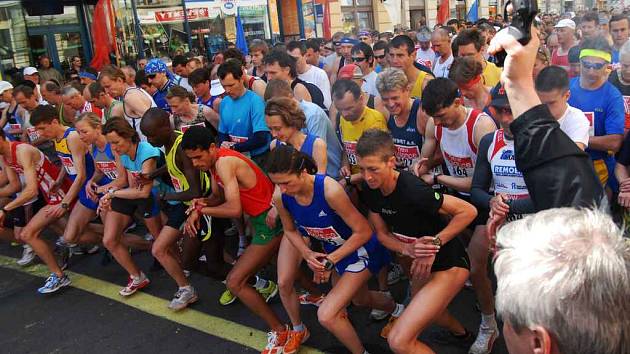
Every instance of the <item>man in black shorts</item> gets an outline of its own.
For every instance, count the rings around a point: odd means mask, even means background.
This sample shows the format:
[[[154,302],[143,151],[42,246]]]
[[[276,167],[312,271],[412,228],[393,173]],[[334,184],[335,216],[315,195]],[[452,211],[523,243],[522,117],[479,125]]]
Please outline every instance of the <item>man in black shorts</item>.
[[[398,254],[400,263],[410,277],[412,300],[399,319],[390,320],[391,331],[386,335],[390,346],[395,352],[423,352],[431,349],[416,339],[420,333],[431,324],[435,323],[449,330],[451,336],[459,341],[472,343],[472,336],[446,309],[452,298],[460,291],[469,275],[469,262],[463,245],[457,237],[476,216],[476,210],[472,205],[458,198],[436,192],[428,185],[409,172],[396,170],[395,146],[389,133],[373,129],[365,131],[357,144],[357,155],[364,181],[360,197],[370,210],[369,219],[377,233],[378,239],[384,246]],[[451,218],[445,227],[441,221],[443,215]]]

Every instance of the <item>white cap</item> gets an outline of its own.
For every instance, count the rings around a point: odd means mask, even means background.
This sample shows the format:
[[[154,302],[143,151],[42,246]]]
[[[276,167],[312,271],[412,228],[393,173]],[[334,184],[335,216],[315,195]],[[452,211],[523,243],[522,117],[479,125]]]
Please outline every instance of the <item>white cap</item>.
[[[553,27],[557,28],[561,28],[568,27],[575,30],[576,29],[576,25],[574,21],[569,19],[562,19]]]
[[[35,67],[26,67],[23,71],[23,75],[32,75],[39,72],[38,71]]]
[[[225,93],[225,91],[221,84],[219,79],[216,79],[211,81],[211,85],[210,92],[211,96],[218,96],[224,93]]]
[[[10,83],[6,81],[0,81],[0,94],[4,93],[7,89],[13,89],[13,85]]]

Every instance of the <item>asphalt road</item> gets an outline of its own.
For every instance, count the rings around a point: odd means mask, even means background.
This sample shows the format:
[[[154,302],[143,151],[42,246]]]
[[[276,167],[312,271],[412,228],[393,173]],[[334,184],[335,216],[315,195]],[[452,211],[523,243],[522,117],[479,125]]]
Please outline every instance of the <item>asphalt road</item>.
[[[151,257],[146,253],[135,254],[134,258],[151,279],[151,286],[129,299],[121,298],[116,292],[126,283],[126,273],[114,262],[102,267],[100,255],[74,256],[70,268],[73,286],[49,295],[39,295],[36,290],[43,284],[47,270],[41,265],[20,269],[11,258],[19,258],[22,248],[0,243],[0,347],[4,353],[219,353],[256,353],[264,346],[266,328],[262,321],[255,317],[238,301],[228,306],[219,306],[218,299],[225,286],[200,274],[192,273],[191,281],[200,295],[200,300],[189,309],[173,315],[166,307],[176,289],[175,283],[163,270],[150,273]],[[315,306],[301,306],[303,318],[311,333],[305,352],[347,353],[338,341],[318,324]],[[350,317],[370,353],[390,353],[386,341],[380,338],[379,333],[385,322],[370,321],[367,310],[349,307]],[[472,290],[463,289],[450,306],[452,313],[471,331],[477,331],[480,316],[476,308]],[[431,327],[419,338],[429,344],[436,353],[455,354],[466,353],[468,349],[454,346],[440,346],[431,342],[430,337],[439,329]],[[392,293],[399,302],[405,297],[405,287],[402,281],[392,287]],[[272,307],[283,319],[287,319],[278,297],[272,301]],[[507,353],[503,340],[498,338],[493,354]]]

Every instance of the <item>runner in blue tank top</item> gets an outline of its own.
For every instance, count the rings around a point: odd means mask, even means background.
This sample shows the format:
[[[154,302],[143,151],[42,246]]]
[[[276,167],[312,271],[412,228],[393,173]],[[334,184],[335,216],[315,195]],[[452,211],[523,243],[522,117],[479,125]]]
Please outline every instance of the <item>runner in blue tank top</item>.
[[[397,317],[404,310],[403,305],[397,304],[390,298],[379,292],[368,290],[367,281],[389,262],[389,256],[386,250],[378,241],[369,224],[353,205],[342,186],[334,180],[321,174],[315,174],[317,170],[313,159],[289,146],[281,145],[271,152],[268,162],[268,172],[271,179],[278,187],[274,196],[274,202],[278,210],[286,237],[302,256],[291,264],[279,254],[278,263],[279,277],[279,283],[292,284],[302,258],[306,260],[309,267],[315,272],[314,280],[319,283],[328,282],[333,271],[336,281],[334,287],[321,304],[318,311],[319,322],[332,333],[353,353],[364,353],[364,348],[347,316],[345,308],[351,302],[355,305],[383,310]],[[307,338],[308,332],[301,323],[293,323],[294,329],[291,333],[287,345],[291,343],[292,338]],[[321,241],[326,254],[312,251],[303,237],[308,237]],[[297,296],[293,296],[293,304],[288,303],[290,296],[282,296],[284,308],[297,307]]]
[[[387,123],[388,129],[392,136],[396,149],[397,168],[408,170],[412,164],[420,159],[420,152],[423,144],[424,130],[426,126],[427,118],[421,108],[421,100],[411,98],[409,86],[407,77],[403,71],[399,69],[391,68],[380,73],[377,78],[376,85],[381,97],[384,106],[390,114]]]

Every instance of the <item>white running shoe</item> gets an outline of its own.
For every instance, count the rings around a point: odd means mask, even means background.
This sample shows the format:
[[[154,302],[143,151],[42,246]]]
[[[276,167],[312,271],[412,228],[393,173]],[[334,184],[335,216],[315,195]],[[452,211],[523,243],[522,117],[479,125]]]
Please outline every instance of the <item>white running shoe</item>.
[[[30,245],[25,245],[24,244],[23,249],[22,257],[18,260],[15,262],[20,266],[25,267],[33,263],[36,256],[35,252],[34,251]]]
[[[497,327],[488,327],[481,325],[475,341],[469,350],[468,354],[488,354],[492,352],[493,346],[496,340],[500,335],[500,333]]]

